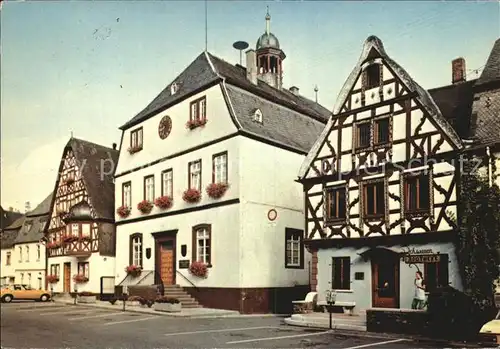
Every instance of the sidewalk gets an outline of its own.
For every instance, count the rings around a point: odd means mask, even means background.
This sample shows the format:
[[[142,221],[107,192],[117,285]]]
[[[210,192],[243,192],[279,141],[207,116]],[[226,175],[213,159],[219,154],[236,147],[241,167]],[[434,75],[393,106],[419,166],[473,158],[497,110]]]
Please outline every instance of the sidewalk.
[[[191,318],[216,318],[239,317],[266,317],[270,316],[275,317],[281,316],[274,314],[251,314],[249,315],[241,314],[237,311],[208,308],[190,308],[182,309],[181,312],[173,313],[155,311],[153,307],[149,308],[146,306],[129,306],[125,305],[125,311],[130,312],[154,315],[174,317]],[[92,304],[88,303],[76,303],[76,306],[91,307],[119,311],[123,311],[123,302],[117,301],[113,306],[111,303],[102,301],[95,301],[97,302]],[[56,298],[53,302],[74,305],[74,298]]]

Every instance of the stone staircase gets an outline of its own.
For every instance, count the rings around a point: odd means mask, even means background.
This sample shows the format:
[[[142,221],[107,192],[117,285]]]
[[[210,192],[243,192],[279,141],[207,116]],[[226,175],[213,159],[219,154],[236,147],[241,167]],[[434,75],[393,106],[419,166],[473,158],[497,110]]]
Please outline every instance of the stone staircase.
[[[182,287],[178,285],[164,285],[164,294],[166,297],[177,298],[181,303],[183,308],[202,308],[202,305],[199,304],[198,301],[191,296],[185,291],[184,291]]]

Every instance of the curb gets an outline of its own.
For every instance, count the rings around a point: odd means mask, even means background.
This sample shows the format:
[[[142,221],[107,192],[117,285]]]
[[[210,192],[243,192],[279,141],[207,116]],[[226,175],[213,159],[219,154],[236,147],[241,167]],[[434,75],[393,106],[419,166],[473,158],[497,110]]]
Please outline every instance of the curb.
[[[350,337],[365,338],[395,339],[402,339],[402,336],[410,341],[426,343],[438,344],[442,347],[451,348],[484,348],[478,343],[471,343],[451,341],[440,339],[435,339],[413,335],[405,335],[389,333],[368,332],[345,328],[339,326],[335,326],[330,330],[333,335],[338,335]],[[291,320],[294,322],[284,321],[285,324],[298,327],[304,327],[321,330],[329,329],[329,326],[320,326],[313,323],[306,323],[296,324],[301,322]]]

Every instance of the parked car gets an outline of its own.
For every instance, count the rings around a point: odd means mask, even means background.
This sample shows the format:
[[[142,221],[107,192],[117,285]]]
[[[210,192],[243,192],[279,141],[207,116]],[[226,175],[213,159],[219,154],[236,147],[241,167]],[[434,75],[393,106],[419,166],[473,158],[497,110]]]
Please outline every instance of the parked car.
[[[499,310],[495,318],[483,325],[480,331],[481,343],[487,346],[493,344],[500,345],[500,282],[497,281],[496,285],[495,298],[495,302],[496,306]]]
[[[32,289],[29,285],[16,284],[10,285],[0,290],[0,298],[2,302],[9,303],[14,299],[19,300],[32,300],[45,302],[51,299],[51,295],[50,291],[39,289]]]

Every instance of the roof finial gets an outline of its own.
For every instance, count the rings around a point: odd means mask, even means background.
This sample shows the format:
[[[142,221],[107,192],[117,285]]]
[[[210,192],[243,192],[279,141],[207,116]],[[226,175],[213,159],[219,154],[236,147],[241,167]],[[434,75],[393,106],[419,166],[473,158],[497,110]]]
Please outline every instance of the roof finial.
[[[315,102],[318,103],[318,92],[319,90],[316,84],[314,89],[315,95]]]
[[[270,21],[271,17],[269,13],[269,6],[267,6],[267,13],[265,18],[266,20],[266,34],[269,34],[270,32]]]
[[[70,131],[71,135],[71,138],[73,138],[73,131]]]

